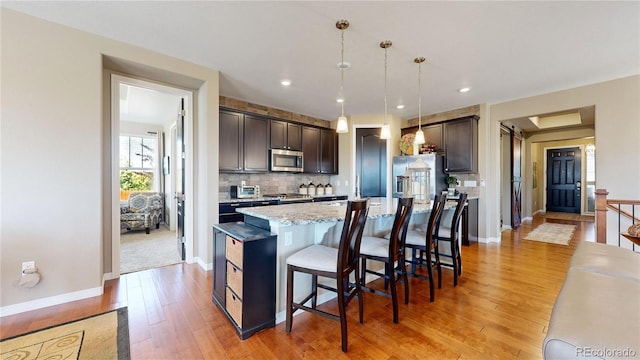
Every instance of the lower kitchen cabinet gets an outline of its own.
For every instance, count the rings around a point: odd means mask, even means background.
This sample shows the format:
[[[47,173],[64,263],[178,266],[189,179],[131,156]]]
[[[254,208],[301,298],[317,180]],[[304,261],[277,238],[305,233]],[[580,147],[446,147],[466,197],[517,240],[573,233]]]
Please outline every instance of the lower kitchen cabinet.
[[[213,286],[212,299],[228,317],[241,339],[246,339],[258,331],[275,326],[276,294],[276,254],[277,246],[276,235],[266,230],[239,222],[213,225]]]

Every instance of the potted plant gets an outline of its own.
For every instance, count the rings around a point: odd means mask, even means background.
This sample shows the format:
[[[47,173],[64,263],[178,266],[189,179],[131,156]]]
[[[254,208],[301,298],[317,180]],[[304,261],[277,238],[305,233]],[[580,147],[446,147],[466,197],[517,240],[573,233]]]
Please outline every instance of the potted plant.
[[[455,177],[451,175],[448,175],[445,180],[448,186],[448,196],[454,196],[455,194],[455,187],[457,184],[458,179]]]

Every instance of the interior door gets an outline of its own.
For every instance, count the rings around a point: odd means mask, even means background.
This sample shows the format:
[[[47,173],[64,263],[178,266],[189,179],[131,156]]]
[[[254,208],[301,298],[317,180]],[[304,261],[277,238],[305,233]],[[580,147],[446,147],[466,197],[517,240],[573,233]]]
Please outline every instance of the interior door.
[[[181,258],[184,262],[186,256],[184,231],[185,205],[184,185],[185,183],[185,155],[184,132],[184,118],[185,114],[184,105],[184,98],[182,98],[180,102],[180,109],[178,113],[177,124],[176,150],[177,156],[176,166],[177,166],[176,186],[176,190],[174,198],[176,199],[177,219],[176,237],[177,241],[177,248]]]
[[[522,180],[522,157],[521,153],[522,141],[521,135],[517,133],[514,129],[510,129],[511,145],[511,211],[511,220],[512,228],[518,228],[521,223],[521,208],[522,188],[521,184]]]
[[[573,148],[551,149],[547,150],[547,194],[546,211],[563,212],[581,214],[581,152],[579,147]]]
[[[356,173],[359,177],[360,181],[360,197],[382,197],[386,196],[386,140],[379,139],[380,128],[358,128],[356,131],[357,144],[356,149]]]

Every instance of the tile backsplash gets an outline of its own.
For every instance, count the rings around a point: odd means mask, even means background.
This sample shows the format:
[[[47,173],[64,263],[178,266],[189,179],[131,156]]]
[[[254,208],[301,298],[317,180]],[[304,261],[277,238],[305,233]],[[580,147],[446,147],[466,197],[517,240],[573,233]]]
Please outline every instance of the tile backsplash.
[[[303,174],[285,173],[268,173],[246,174],[219,173],[219,198],[221,201],[230,199],[229,191],[230,185],[239,185],[241,181],[245,181],[247,185],[259,185],[261,194],[288,193],[298,193],[300,185],[309,183],[325,185],[330,182],[330,175],[324,175]]]

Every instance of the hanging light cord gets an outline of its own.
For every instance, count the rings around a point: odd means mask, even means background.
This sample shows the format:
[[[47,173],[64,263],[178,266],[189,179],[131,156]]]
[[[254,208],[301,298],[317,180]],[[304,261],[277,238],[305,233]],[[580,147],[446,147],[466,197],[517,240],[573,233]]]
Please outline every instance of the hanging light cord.
[[[341,64],[340,68],[341,78],[341,87],[340,89],[341,93],[340,95],[342,100],[341,103],[341,115],[344,116],[344,104],[345,100],[344,91],[344,29],[342,29],[341,32]]]
[[[421,130],[421,62],[418,62],[418,82],[419,102],[419,130]]]
[[[384,80],[385,95],[384,98],[385,116],[384,120],[386,125],[388,121],[387,118],[387,47],[384,48],[385,52],[385,61]]]

